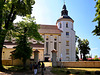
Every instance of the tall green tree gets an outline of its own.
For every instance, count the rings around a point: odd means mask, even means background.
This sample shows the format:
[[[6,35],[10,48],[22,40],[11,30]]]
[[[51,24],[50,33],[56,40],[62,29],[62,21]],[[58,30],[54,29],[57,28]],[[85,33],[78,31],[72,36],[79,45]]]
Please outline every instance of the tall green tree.
[[[89,54],[90,49],[89,45],[89,41],[86,39],[87,40],[83,39],[84,40],[79,39],[78,42],[78,47],[80,51],[81,54],[82,52],[83,56],[83,60],[86,60],[86,54]]]
[[[12,36],[10,36],[15,38],[16,36],[16,40],[18,44],[16,47],[14,55],[15,60],[16,59],[21,59],[23,63],[24,69],[26,68],[26,62],[28,58],[29,60],[32,53],[32,49],[31,49],[29,44],[30,42],[29,41],[30,39],[34,39],[39,41],[43,41],[43,39],[41,35],[40,35],[38,31],[39,27],[39,25],[37,25],[34,21],[34,16],[33,18],[29,15],[27,15],[25,19],[24,17],[23,19],[24,20],[18,23],[17,24],[12,32]]]
[[[94,30],[91,32],[95,34],[94,35],[100,36],[100,0],[95,0],[96,2],[95,9],[96,7],[96,12],[95,17],[93,21],[93,22],[97,22],[97,25],[96,25]]]
[[[77,46],[76,48],[76,61],[80,60],[79,59],[79,55],[78,57],[79,51]]]
[[[25,16],[27,14],[31,14],[32,12],[32,5],[36,2],[33,0],[0,0],[0,69],[1,71],[5,69],[3,68],[2,63],[2,51],[5,38],[8,31],[13,28],[13,22],[16,18],[16,15],[23,16]]]
[[[17,40],[18,45],[14,48],[16,48],[15,51],[12,56],[16,59],[18,59],[22,60],[23,64],[23,69],[26,69],[26,62],[28,58],[29,60],[32,53],[32,48],[30,48],[29,43],[27,43],[25,35],[21,35],[23,36],[20,36],[18,42]]]

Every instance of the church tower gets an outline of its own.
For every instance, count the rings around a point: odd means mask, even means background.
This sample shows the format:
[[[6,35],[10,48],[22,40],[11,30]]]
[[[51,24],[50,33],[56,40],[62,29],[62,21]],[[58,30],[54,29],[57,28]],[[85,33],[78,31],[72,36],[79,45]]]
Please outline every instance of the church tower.
[[[69,15],[68,17],[68,12],[65,4],[64,3],[61,13],[61,17],[57,20],[56,24],[58,28],[58,29],[62,31],[61,34],[61,45],[60,56],[62,61],[75,61],[76,59],[76,54],[75,41],[75,32],[73,28],[73,25],[74,21]]]

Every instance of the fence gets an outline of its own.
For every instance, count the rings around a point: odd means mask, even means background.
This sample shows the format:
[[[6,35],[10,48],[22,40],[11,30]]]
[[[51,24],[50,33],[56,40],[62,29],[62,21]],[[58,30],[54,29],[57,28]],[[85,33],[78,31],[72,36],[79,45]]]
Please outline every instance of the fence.
[[[57,62],[58,67],[59,66],[68,67],[100,67],[100,61],[82,61],[76,62],[78,61],[74,62]]]

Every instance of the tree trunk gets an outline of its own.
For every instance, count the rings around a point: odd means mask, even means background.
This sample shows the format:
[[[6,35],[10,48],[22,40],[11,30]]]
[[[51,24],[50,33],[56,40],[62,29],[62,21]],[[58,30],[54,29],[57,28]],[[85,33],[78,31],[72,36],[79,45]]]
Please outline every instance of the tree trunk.
[[[2,65],[2,47],[0,45],[0,71],[2,71],[4,69]],[[1,42],[1,41],[0,40],[0,42]]]
[[[24,59],[23,64],[23,69],[26,69],[26,61]]]
[[[2,54],[3,46],[6,35],[7,32],[5,30],[4,32],[0,32],[0,71],[4,71],[5,70],[2,64]]]
[[[83,56],[83,60],[86,61],[86,58],[84,53]]]

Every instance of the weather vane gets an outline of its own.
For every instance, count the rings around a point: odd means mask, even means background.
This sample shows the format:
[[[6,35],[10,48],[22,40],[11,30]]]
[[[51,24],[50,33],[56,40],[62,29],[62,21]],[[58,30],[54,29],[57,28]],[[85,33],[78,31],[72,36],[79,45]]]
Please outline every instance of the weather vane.
[[[64,2],[65,5],[65,0],[63,0]]]

